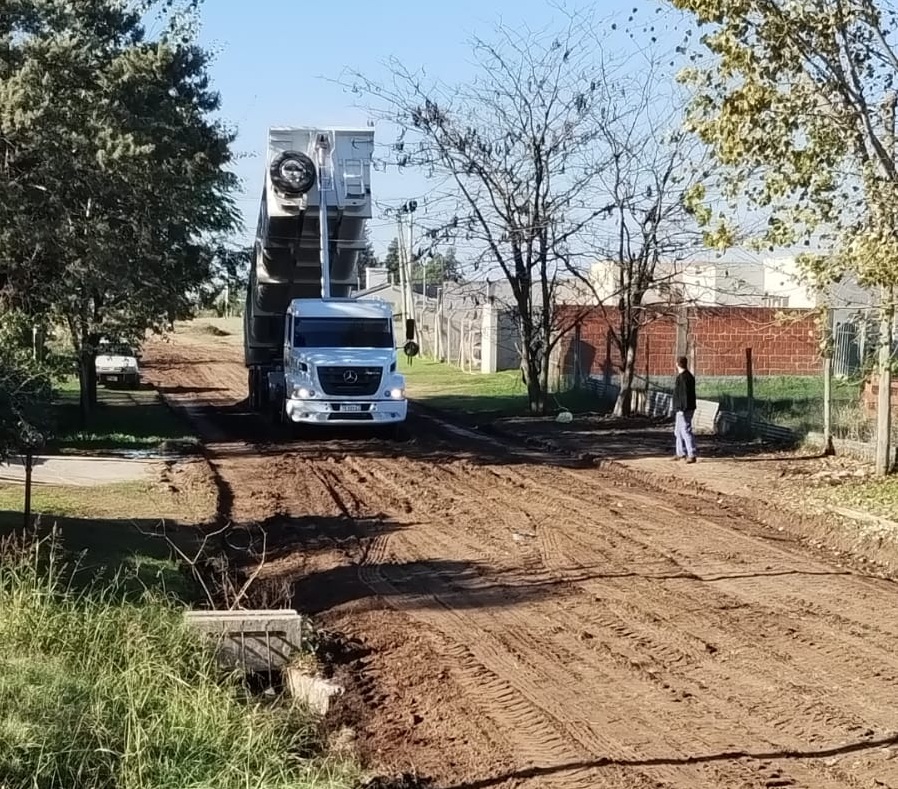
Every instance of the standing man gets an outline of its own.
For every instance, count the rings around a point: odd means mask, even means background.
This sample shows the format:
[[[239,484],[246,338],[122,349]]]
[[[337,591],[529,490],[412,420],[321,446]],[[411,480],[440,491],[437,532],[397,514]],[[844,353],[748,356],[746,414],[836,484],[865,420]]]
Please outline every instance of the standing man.
[[[673,409],[675,413],[676,461],[685,458],[687,463],[696,463],[695,444],[692,426],[692,421],[696,407],[696,399],[695,378],[688,368],[688,360],[684,355],[677,359],[677,375],[675,383],[673,398]]]

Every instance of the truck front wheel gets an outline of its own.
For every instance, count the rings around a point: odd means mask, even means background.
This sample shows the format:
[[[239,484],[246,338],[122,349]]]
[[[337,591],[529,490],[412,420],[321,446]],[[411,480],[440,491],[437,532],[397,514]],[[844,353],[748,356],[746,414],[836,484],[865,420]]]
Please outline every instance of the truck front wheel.
[[[410,434],[406,427],[405,423],[396,423],[384,426],[379,429],[380,436],[385,440],[398,443],[404,443],[410,440]]]

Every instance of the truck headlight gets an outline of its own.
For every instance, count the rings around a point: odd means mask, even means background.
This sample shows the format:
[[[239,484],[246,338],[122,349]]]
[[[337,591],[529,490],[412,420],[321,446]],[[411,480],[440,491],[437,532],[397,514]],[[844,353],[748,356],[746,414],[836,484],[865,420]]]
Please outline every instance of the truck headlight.
[[[293,397],[300,399],[309,399],[315,395],[315,391],[307,387],[302,386],[298,386],[293,388]]]
[[[404,395],[404,390],[400,388],[393,388],[386,393],[388,397],[395,400],[399,400],[403,399]]]

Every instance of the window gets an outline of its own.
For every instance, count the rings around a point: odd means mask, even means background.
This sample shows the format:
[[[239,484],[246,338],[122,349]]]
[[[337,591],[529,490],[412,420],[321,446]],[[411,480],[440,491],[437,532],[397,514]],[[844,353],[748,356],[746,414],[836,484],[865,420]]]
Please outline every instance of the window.
[[[775,308],[788,308],[789,304],[789,296],[776,296],[764,295],[762,304],[764,307]]]
[[[297,316],[294,319],[294,348],[392,348],[394,344],[390,319],[305,318]]]

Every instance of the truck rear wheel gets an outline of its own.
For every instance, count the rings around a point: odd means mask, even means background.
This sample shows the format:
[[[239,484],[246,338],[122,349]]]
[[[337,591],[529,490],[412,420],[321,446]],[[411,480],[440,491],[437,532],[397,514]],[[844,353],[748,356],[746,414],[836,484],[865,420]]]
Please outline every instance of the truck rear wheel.
[[[255,385],[255,379],[256,377],[254,369],[250,368],[248,371],[248,402],[250,411],[254,412],[258,409],[257,394],[257,389]]]

